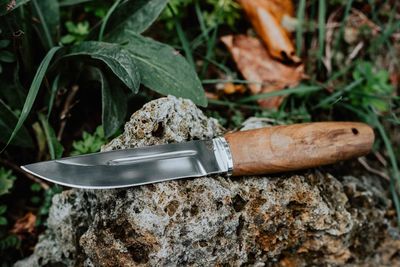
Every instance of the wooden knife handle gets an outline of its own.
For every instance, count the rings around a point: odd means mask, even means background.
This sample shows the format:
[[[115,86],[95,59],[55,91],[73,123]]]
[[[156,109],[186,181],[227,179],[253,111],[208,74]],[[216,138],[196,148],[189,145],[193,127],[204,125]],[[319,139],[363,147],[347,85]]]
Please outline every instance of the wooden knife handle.
[[[224,136],[228,143],[231,150],[233,161],[233,175],[237,176],[242,175],[264,174],[281,172],[309,168],[334,163],[339,161],[361,156],[366,154],[371,150],[374,140],[374,133],[371,127],[363,123],[343,122],[320,122],[318,123],[311,123],[297,124],[285,126],[277,126],[259,129],[229,133]]]

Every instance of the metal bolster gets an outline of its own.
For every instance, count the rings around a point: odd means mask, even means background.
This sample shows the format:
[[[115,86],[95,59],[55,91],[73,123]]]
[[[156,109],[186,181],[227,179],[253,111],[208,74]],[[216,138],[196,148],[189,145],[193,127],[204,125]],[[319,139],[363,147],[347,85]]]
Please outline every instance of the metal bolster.
[[[228,176],[232,175],[233,167],[233,161],[232,156],[229,145],[225,138],[221,137],[219,137],[212,140],[213,142],[214,153],[218,164],[221,169],[225,171],[226,171]]]

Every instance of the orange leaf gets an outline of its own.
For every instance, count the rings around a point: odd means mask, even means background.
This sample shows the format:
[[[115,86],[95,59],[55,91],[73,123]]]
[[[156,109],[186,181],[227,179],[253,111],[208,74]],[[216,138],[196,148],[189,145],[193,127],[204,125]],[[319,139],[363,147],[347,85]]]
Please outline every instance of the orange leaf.
[[[246,89],[242,84],[236,85],[232,83],[225,83],[224,86],[223,90],[225,94],[230,95],[228,94],[233,94],[239,92],[239,93],[243,93],[247,90]]]
[[[267,93],[269,92],[281,90],[288,87],[293,87],[298,85],[303,76],[304,70],[303,65],[293,66],[288,66],[273,58],[269,55],[260,40],[256,38],[243,35],[230,35],[222,37],[223,43],[227,46],[244,78],[249,81],[254,83],[249,83],[249,88],[253,94]],[[262,107],[271,108],[278,108],[284,97],[272,97],[267,99],[261,100],[259,102]]]
[[[28,213],[23,216],[23,217],[18,219],[15,223],[11,231],[11,233],[18,235],[23,235],[25,233],[33,233],[33,232],[35,228],[36,217],[33,213],[29,212]]]
[[[282,22],[285,16],[292,17],[294,16],[294,10],[292,2],[289,0],[280,1],[276,0],[238,0],[241,6],[242,6],[250,20],[255,30],[264,42],[267,47],[270,54],[274,57],[285,61],[300,62],[300,59],[295,54],[295,49],[291,38],[291,34],[282,26]]]

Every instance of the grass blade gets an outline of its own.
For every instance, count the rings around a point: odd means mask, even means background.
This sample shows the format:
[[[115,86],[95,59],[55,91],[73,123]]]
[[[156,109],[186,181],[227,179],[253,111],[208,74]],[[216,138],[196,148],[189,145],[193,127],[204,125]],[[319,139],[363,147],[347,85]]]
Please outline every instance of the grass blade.
[[[208,99],[208,103],[210,104],[222,106],[226,106],[230,108],[230,109],[234,109],[235,107],[242,108],[246,108],[251,110],[255,110],[259,111],[264,109],[256,105],[249,105],[232,102],[226,100]]]
[[[204,18],[202,14],[200,6],[198,1],[196,1],[195,4],[195,10],[196,14],[200,27],[202,33],[201,35],[204,39],[208,41],[208,32],[205,23]]]
[[[65,1],[60,1],[59,4],[60,7],[65,7],[77,5],[93,1],[94,0],[63,0]]]
[[[9,139],[4,147],[1,152],[5,151],[4,150],[10,143],[22,126],[28,115],[32,107],[37,95],[41,85],[42,81],[50,63],[55,54],[61,47],[56,46],[50,49],[40,64],[36,73],[34,77],[31,85],[26,99],[16,126],[15,127]]]
[[[375,113],[371,110],[370,114],[373,121],[372,122],[377,129],[381,137],[386,148],[387,153],[389,157],[392,168],[392,172],[390,176],[390,189],[394,202],[396,210],[398,223],[398,227],[400,227],[400,203],[398,190],[400,185],[400,173],[399,168],[397,163],[397,159],[391,142],[383,126],[380,122]]]
[[[185,53],[185,56],[187,60],[194,70],[195,68],[195,66],[192,52],[190,46],[190,44],[182,28],[182,26],[175,13],[175,12],[172,7],[168,3],[168,7],[170,11],[173,14],[173,18],[175,22],[177,34],[178,34],[178,37],[182,45],[182,47]]]
[[[339,33],[339,37],[336,39],[334,47],[334,56],[336,55],[340,41],[342,40],[344,36],[344,32],[347,21],[353,2],[353,0],[348,0],[346,5],[344,14],[343,19],[341,23]]]
[[[32,4],[35,11],[40,21],[40,24],[43,30],[44,37],[43,35],[44,41],[44,45],[47,46],[48,49],[52,48],[54,45],[50,30],[47,23],[43,13],[42,10],[37,2],[37,0],[32,0]]]
[[[9,106],[0,98],[0,143],[6,143],[8,139],[11,135],[14,128],[14,125],[18,122],[18,118]],[[20,130],[11,143],[13,145],[22,147],[27,148],[33,148],[33,142],[26,128],[22,126]]]
[[[57,159],[61,157],[64,150],[64,149],[60,143],[57,139],[57,138],[47,119],[43,114],[39,114],[39,119],[45,134],[50,155],[50,156],[52,160]]]
[[[207,42],[207,50],[205,58],[205,61],[202,68],[201,77],[204,77],[206,72],[208,68],[209,60],[212,60],[213,55],[214,55],[216,40],[217,40],[218,26],[214,29],[214,30],[211,37]]]
[[[299,85],[299,86],[292,88],[283,90],[260,94],[255,95],[243,98],[237,102],[240,103],[245,103],[261,99],[265,99],[271,97],[277,96],[281,96],[293,94],[297,94],[308,93],[318,91],[323,89],[323,87],[319,86],[318,86]]]
[[[51,93],[49,103],[47,117],[47,119],[49,119],[52,109],[54,103],[55,97],[56,94],[58,89],[59,83],[60,74],[58,74],[54,80],[52,84],[51,91]]]
[[[299,3],[297,15],[297,20],[296,39],[296,50],[297,56],[300,56],[301,54],[303,38],[303,29],[305,17],[305,13],[306,1],[304,0],[300,0]]]
[[[203,32],[201,33],[197,36],[190,42],[190,46],[193,51],[197,49],[199,46],[203,45],[204,41],[204,34],[206,34],[208,39],[208,37],[209,33],[213,31],[218,25],[214,25],[216,26],[212,26],[206,29],[204,33]]]
[[[318,57],[320,61],[319,62],[319,67],[322,60],[324,53],[324,48],[325,34],[326,28],[325,30],[326,20],[326,1],[324,0],[319,0],[319,6],[318,19],[319,39],[319,44]]]
[[[330,103],[336,103],[341,96],[345,93],[352,90],[354,88],[364,82],[364,79],[360,79],[354,81],[345,87],[344,89],[336,91],[336,92],[321,101],[315,106],[312,108],[314,109],[325,106],[326,105]]]
[[[103,19],[101,25],[100,31],[99,34],[98,41],[102,41],[103,39],[105,29],[108,21],[110,17],[117,7],[120,4],[121,0],[117,0],[111,7],[108,11],[106,15]]]
[[[201,81],[203,82],[201,83],[206,84],[210,84],[225,83],[229,83],[246,84],[256,84],[263,85],[268,83],[265,83],[257,81],[252,81],[236,79],[230,79],[226,80],[222,79],[206,79]]]
[[[203,55],[197,55],[202,58],[204,60],[210,63],[225,73],[226,76],[234,76],[234,72],[231,70],[226,66],[222,63],[216,61],[212,59],[208,59],[204,57],[201,57]]]

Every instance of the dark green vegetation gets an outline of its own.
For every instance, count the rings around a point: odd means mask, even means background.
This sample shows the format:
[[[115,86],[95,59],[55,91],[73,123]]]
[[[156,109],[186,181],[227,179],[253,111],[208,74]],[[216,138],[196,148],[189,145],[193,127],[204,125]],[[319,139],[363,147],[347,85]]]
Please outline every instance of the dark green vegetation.
[[[5,266],[30,253],[38,234],[45,229],[44,221],[54,193],[59,192],[61,188],[36,181],[22,172],[18,166],[30,162],[98,151],[101,145],[120,131],[123,123],[132,112],[146,102],[161,95],[171,94],[192,99],[197,105],[206,106],[204,91],[217,92],[217,87],[226,83],[245,84],[226,49],[218,40],[221,35],[245,32],[251,27],[237,3],[232,0],[169,0],[113,0],[0,0],[0,145],[0,256]],[[400,215],[399,189],[400,123],[399,75],[400,3],[394,0],[370,1],[348,1],[328,0],[310,1],[300,0],[297,4],[297,19],[295,39],[298,54],[303,59],[308,77],[299,87],[271,93],[251,96],[246,94],[220,95],[219,100],[210,100],[205,112],[219,119],[224,126],[234,128],[250,116],[270,118],[276,124],[328,120],[350,120],[367,122],[376,129],[377,140],[373,152],[367,159],[369,166],[389,179],[388,183],[397,211]],[[277,111],[263,110],[257,105],[256,100],[277,95],[288,95]],[[30,211],[37,216],[35,226],[29,233],[23,229],[11,232],[16,222]],[[354,14],[361,14],[369,22],[360,27],[350,27],[358,24]]]

